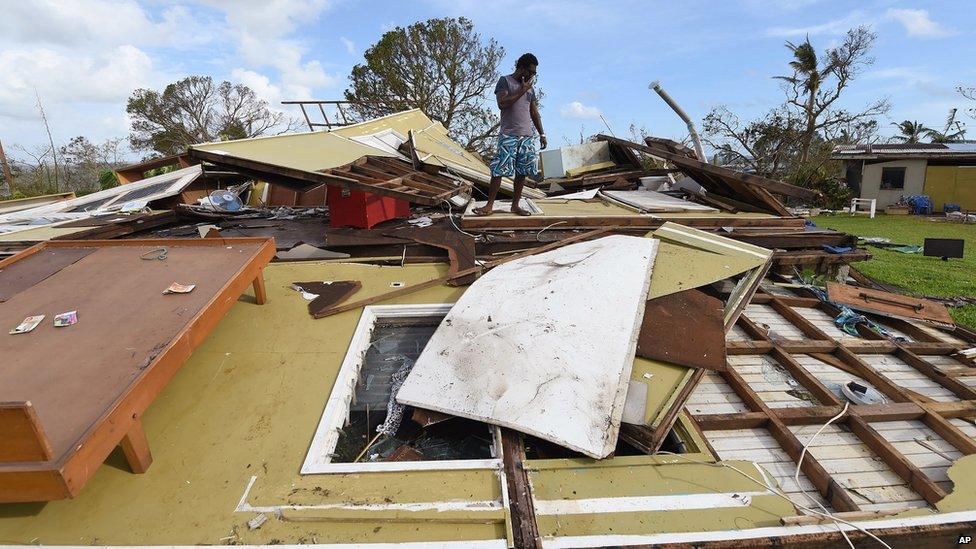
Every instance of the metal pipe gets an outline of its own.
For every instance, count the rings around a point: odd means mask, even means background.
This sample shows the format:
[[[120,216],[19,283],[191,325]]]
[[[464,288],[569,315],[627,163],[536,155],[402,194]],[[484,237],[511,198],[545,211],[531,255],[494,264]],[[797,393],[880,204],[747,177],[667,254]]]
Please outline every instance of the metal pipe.
[[[700,161],[708,163],[707,158],[705,157],[702,144],[693,122],[690,118],[664,89],[663,89],[658,81],[654,81],[649,85],[649,89],[655,91],[675,112],[686,124],[697,154]]]

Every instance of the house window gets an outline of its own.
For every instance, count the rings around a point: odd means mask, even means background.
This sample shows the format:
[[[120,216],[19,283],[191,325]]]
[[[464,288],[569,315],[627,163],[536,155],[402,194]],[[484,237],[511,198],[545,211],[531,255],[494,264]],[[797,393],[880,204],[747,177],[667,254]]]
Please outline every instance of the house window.
[[[904,189],[904,184],[906,171],[906,167],[883,167],[882,171],[880,189]]]
[[[452,305],[406,305],[365,307],[335,382],[301,470],[301,474],[312,474],[439,469],[475,469],[500,467],[500,437],[498,428],[481,422],[429,412],[408,406],[390,406],[394,388],[406,375]]]

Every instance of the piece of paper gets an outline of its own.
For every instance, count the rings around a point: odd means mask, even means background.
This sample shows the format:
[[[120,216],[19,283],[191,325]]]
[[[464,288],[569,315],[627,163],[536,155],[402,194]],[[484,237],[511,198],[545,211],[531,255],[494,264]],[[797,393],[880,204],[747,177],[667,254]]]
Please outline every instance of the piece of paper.
[[[407,220],[407,224],[408,223],[417,227],[427,227],[433,225],[432,219],[428,216],[423,216],[421,217]]]
[[[60,313],[54,317],[54,327],[63,327],[73,325],[78,322],[77,311],[68,311],[70,312]]]
[[[195,284],[184,285],[174,282],[165,290],[164,290],[163,294],[181,294],[190,293],[195,288]]]
[[[20,334],[29,332],[33,330],[42,322],[46,315],[36,315],[27,317],[23,322],[9,332],[11,334]]]

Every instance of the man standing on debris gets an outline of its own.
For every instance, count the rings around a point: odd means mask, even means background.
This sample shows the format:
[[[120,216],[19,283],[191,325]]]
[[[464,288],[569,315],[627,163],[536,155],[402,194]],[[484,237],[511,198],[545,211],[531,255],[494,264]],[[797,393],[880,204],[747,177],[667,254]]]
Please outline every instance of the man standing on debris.
[[[534,176],[536,172],[535,129],[538,133],[542,150],[548,146],[538,108],[538,101],[533,87],[536,77],[538,60],[532,53],[525,53],[517,60],[515,73],[499,78],[495,90],[496,100],[501,112],[500,119],[500,132],[496,154],[490,164],[491,176],[488,200],[485,206],[474,210],[477,215],[491,215],[494,201],[501,185],[502,177],[514,177],[514,193],[511,210],[514,214],[526,216],[530,214],[519,205],[526,176]]]

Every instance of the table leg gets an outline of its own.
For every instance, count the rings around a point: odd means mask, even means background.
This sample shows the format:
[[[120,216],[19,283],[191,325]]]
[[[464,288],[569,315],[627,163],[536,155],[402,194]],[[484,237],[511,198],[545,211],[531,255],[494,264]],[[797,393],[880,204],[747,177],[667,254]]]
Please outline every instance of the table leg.
[[[140,420],[137,420],[129,431],[123,438],[121,442],[121,446],[127,461],[132,471],[139,474],[146,472],[152,463],[152,457],[147,439]]]
[[[255,300],[257,304],[264,304],[267,299],[266,293],[265,282],[263,278],[263,270],[261,270],[258,275],[255,279],[253,283],[253,287],[255,296]]]

